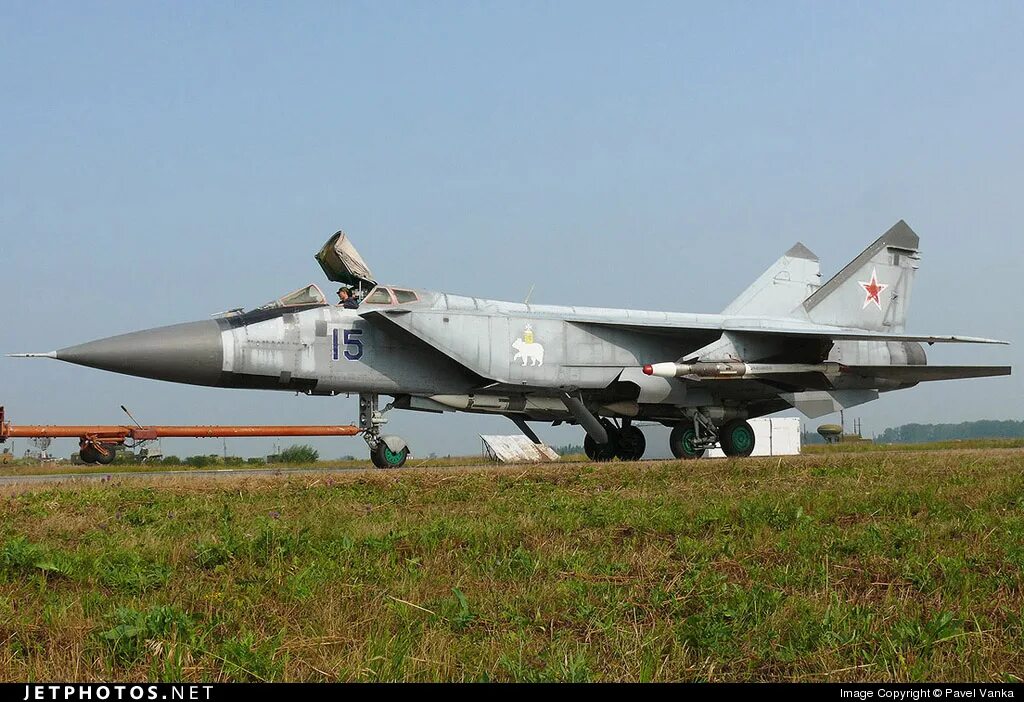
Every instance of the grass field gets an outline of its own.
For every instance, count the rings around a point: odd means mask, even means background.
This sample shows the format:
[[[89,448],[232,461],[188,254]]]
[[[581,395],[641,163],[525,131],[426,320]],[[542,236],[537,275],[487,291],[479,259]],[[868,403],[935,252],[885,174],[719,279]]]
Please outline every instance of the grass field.
[[[360,680],[1020,680],[1024,669],[1024,451],[1008,449],[954,451],[827,453],[788,458],[474,469],[460,468],[210,480],[117,478],[114,482],[0,489],[0,678],[9,679]]]
[[[61,461],[41,463],[37,461],[22,460],[17,463],[0,464],[0,477],[57,474],[90,474],[113,475],[121,473],[160,472],[179,472],[206,471],[227,469],[243,472],[247,470],[263,471],[270,470],[286,471],[298,468],[302,469],[311,468],[322,470],[372,469],[374,464],[368,459],[339,460],[295,463],[275,463],[235,464],[213,463],[200,467],[183,464],[166,465],[158,462],[148,463],[114,463],[107,465],[73,463]],[[431,458],[409,457],[408,468],[430,467],[435,468],[473,465],[479,466],[483,459],[479,456],[432,457]],[[582,455],[564,457],[569,463],[587,459]]]
[[[915,444],[879,444],[869,441],[832,444],[805,444],[801,449],[803,453],[843,453],[873,451],[941,451],[990,448],[995,449],[1024,448],[1024,438],[1004,438],[1002,439],[977,439],[955,440]]]

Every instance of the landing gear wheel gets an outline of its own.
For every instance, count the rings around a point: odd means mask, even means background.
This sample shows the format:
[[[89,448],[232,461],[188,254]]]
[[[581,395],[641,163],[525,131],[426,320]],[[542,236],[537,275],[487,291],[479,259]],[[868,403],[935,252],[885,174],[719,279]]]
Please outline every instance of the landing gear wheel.
[[[583,445],[584,452],[587,458],[592,461],[596,461],[597,459],[595,452],[595,448],[596,444],[590,438],[590,436],[585,434]]]
[[[399,451],[392,451],[384,441],[379,441],[376,447],[371,449],[370,456],[372,462],[377,468],[386,469],[393,469],[402,467],[405,463],[409,455],[409,451],[408,447],[404,447]]]
[[[608,434],[609,442],[602,444],[598,444],[588,433],[584,439],[584,451],[590,460],[603,462],[612,460],[616,455],[618,449],[617,430],[608,430],[606,426]]]
[[[98,451],[90,445],[87,445],[80,448],[79,457],[82,462],[88,464],[98,463],[99,455]]]
[[[675,457],[681,459],[696,459],[702,457],[705,453],[705,449],[700,449],[695,446],[696,438],[696,433],[691,421],[684,420],[673,429],[670,435],[670,450]]]
[[[743,420],[734,420],[727,423],[720,432],[720,442],[723,452],[730,457],[746,457],[752,454],[755,444],[755,437],[754,432],[750,424]]]
[[[646,449],[646,440],[642,431],[637,427],[631,425],[622,428],[618,435],[618,444],[616,452],[616,456],[625,461],[636,461],[641,459]]]

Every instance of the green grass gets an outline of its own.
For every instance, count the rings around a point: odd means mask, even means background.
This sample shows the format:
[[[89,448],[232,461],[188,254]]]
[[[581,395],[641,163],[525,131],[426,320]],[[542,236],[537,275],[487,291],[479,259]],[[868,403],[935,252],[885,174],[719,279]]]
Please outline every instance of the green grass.
[[[373,469],[370,460],[319,460],[309,463],[294,464],[284,463],[230,464],[214,463],[201,467],[186,464],[166,465],[159,463],[118,463],[107,465],[74,464],[65,462],[41,463],[20,459],[13,463],[0,464],[0,476],[19,476],[59,474],[112,475],[128,473],[206,471],[224,469],[238,471],[255,470],[259,471],[274,470],[285,472],[290,470],[312,468],[323,470]],[[810,444],[801,447],[804,454],[839,454],[846,453],[908,451],[939,451],[977,449],[1011,449],[1024,448],[1024,439],[974,439],[920,444],[875,444],[869,441],[826,445]],[[478,466],[485,461],[479,456],[455,456],[422,458],[410,457],[407,468],[440,468]],[[561,455],[558,462],[563,463],[588,462],[584,454]]]
[[[369,459],[335,460],[320,460],[304,463],[258,463],[226,464],[217,462],[199,467],[185,463],[170,465],[159,463],[113,463],[108,465],[78,464],[64,461],[44,463],[22,459],[12,463],[0,463],[0,476],[17,476],[59,474],[111,475],[125,473],[207,471],[226,469],[243,472],[247,470],[265,471],[270,470],[285,471],[310,468],[325,470],[372,469],[373,465]],[[480,456],[453,456],[422,458],[413,456],[408,460],[407,468],[437,468],[471,466],[479,466],[486,461]],[[561,456],[560,462],[578,462],[589,460],[583,455]]]
[[[955,451],[823,454],[789,458],[472,469],[439,469],[211,480],[190,478],[0,489],[0,675],[3,679],[374,680],[1018,680],[1024,668],[1024,451]]]
[[[870,441],[858,442],[848,442],[833,444],[805,444],[802,448],[802,453],[843,453],[873,451],[941,451],[971,449],[1011,449],[1024,448],[1024,438],[1011,438],[997,439],[977,439],[955,440],[914,444],[878,444]]]

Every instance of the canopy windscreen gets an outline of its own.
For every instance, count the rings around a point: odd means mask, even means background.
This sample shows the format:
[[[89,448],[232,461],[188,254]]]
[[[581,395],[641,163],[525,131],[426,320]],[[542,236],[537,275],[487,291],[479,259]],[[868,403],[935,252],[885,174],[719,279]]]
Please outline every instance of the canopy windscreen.
[[[316,305],[327,305],[326,297],[316,284],[311,284],[282,297],[264,304],[257,308],[261,310],[288,307],[292,307]]]

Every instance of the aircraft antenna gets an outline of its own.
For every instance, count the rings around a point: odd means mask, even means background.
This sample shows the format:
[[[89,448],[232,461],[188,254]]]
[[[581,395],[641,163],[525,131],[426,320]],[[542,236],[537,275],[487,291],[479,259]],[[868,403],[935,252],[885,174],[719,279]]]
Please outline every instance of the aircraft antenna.
[[[530,303],[530,299],[534,290],[536,284],[534,283],[533,283],[530,288],[528,293],[524,301],[524,304],[529,305]]]

